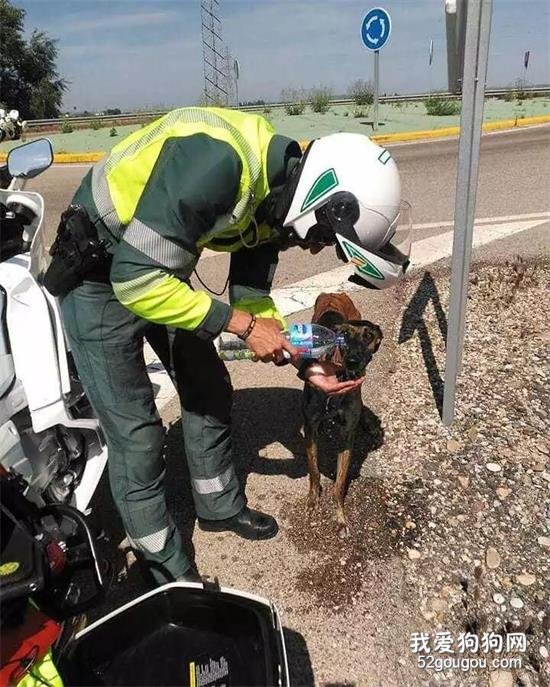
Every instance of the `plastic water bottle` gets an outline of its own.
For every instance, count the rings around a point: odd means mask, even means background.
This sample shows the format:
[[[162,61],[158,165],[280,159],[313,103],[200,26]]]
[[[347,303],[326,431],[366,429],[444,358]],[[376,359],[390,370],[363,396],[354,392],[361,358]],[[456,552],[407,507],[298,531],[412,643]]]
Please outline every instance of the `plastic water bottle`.
[[[327,328],[317,324],[300,324],[292,323],[285,336],[298,351],[299,356],[303,358],[320,358],[328,354],[337,346],[343,346],[345,342],[343,336],[339,335]],[[254,354],[239,337],[233,334],[222,333],[217,341],[217,347],[220,358],[225,361],[244,360],[253,358]],[[288,357],[286,351],[284,357]]]

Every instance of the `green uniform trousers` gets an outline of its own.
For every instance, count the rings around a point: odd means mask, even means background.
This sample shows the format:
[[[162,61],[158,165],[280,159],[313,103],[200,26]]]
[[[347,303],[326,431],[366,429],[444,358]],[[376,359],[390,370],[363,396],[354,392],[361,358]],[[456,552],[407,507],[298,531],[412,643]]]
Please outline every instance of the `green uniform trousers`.
[[[61,307],[65,329],[79,375],[106,437],[109,452],[108,467],[111,491],[131,543],[145,558],[155,579],[160,583],[174,579],[186,571],[190,564],[183,551],[180,536],[167,510],[164,489],[165,464],[163,455],[164,429],[155,403],[152,385],[147,374],[143,350],[144,338],[150,343],[174,381],[181,402],[183,434],[196,512],[199,517],[207,519],[225,519],[233,516],[245,506],[245,500],[232,463],[230,422],[232,391],[229,375],[212,342],[201,340],[191,332],[170,329],[144,320],[133,314],[118,302],[109,283],[85,282],[62,299]]]

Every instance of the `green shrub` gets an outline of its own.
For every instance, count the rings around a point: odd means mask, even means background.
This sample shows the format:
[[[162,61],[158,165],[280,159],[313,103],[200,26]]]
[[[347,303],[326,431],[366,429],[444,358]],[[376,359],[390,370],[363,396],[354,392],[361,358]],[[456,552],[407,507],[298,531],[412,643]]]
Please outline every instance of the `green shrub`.
[[[60,132],[64,134],[68,134],[73,132],[74,128],[73,127],[69,121],[65,121],[61,123],[60,128]]]
[[[271,113],[272,112],[272,108],[270,107],[264,107],[263,112],[264,115],[267,115]]]
[[[303,89],[298,90],[296,89],[284,89],[281,94],[281,100],[284,104],[284,109],[287,115],[300,115],[304,113],[307,100]]]
[[[357,79],[351,84],[348,90],[349,95],[359,107],[372,104],[374,100],[374,89],[372,83],[361,79]]]
[[[366,109],[360,107],[356,107],[353,111],[353,117],[356,118],[364,118],[368,117],[368,115],[369,111],[367,107]]]
[[[293,116],[296,115],[300,115],[304,113],[305,109],[305,103],[287,103],[284,108],[287,115]]]
[[[459,100],[452,100],[447,98],[434,96],[431,96],[423,101],[428,115],[435,116],[447,116],[456,115],[460,113],[461,106]]]
[[[347,111],[343,113],[344,118],[345,117],[348,117],[349,116],[349,112]]]
[[[95,131],[98,130],[99,130],[103,127],[103,123],[98,119],[94,119],[91,124],[90,128]]]
[[[320,86],[320,87],[312,89],[310,93],[310,105],[313,112],[318,113],[325,114],[329,109],[332,93],[331,89],[325,86]]]
[[[520,103],[524,100],[534,97],[536,95],[526,90],[526,80],[519,78],[512,85],[508,87],[504,94],[498,97],[506,102],[510,102],[516,100]]]
[[[115,127],[112,127],[110,130],[109,135],[110,137],[114,137],[118,135],[118,133]]]

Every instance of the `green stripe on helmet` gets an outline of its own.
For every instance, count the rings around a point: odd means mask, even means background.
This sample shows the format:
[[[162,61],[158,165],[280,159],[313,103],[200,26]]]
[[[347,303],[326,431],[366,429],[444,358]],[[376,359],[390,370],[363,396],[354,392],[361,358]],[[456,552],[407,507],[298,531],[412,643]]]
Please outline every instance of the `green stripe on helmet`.
[[[372,278],[380,280],[384,280],[385,278],[381,271],[372,263],[368,260],[362,250],[355,245],[342,238],[340,241],[344,250],[351,261],[359,271]]]
[[[309,191],[301,207],[301,212],[302,212],[314,203],[321,197],[337,186],[339,182],[334,169],[332,168],[323,172],[315,181]]]

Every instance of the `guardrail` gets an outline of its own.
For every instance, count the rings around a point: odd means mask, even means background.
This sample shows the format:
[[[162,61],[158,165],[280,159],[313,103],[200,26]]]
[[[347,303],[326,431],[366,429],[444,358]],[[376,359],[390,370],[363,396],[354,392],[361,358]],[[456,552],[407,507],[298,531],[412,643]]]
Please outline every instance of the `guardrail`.
[[[168,110],[157,111],[130,113],[115,115],[94,115],[82,117],[65,117],[54,119],[46,119],[28,120],[26,129],[30,132],[33,128],[44,129],[49,126],[53,127],[60,126],[64,121],[73,124],[84,124],[99,120],[106,120],[110,123],[139,121],[144,119],[162,117]],[[385,95],[379,97],[381,103],[421,101],[431,97],[443,97],[451,99],[461,99],[461,94],[453,94],[446,92],[399,95]],[[285,101],[258,105],[241,106],[239,109],[243,111],[254,112],[262,111],[267,108],[281,108],[285,106]],[[526,87],[523,91],[533,94],[550,94],[550,85],[548,86]],[[512,89],[486,89],[486,97],[494,97],[508,94]],[[331,99],[330,105],[350,105],[354,103],[354,99],[350,98]]]

